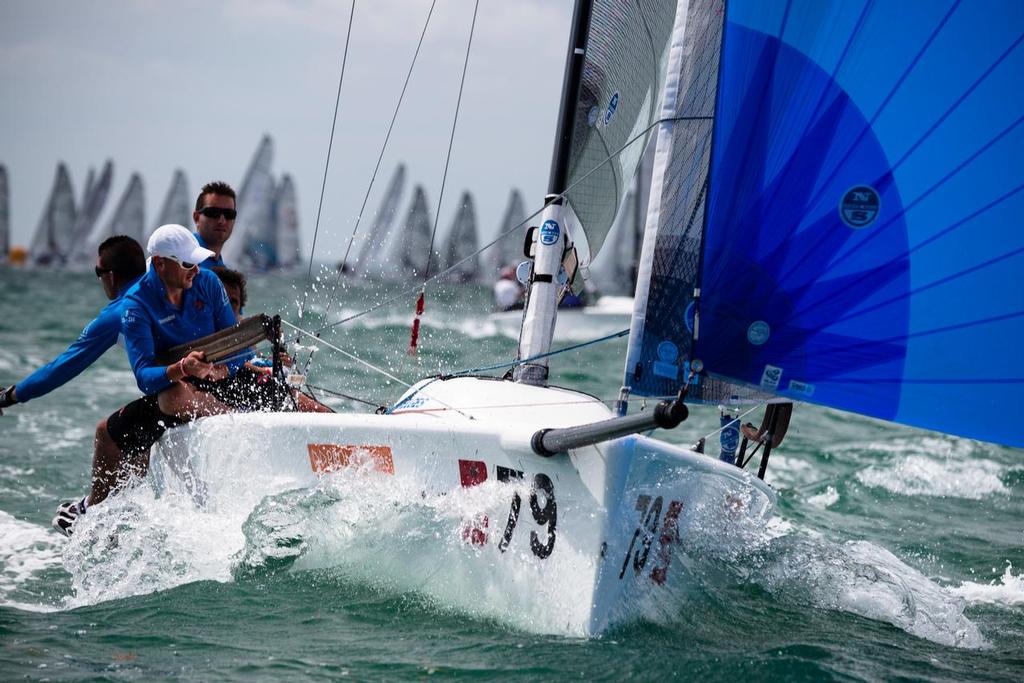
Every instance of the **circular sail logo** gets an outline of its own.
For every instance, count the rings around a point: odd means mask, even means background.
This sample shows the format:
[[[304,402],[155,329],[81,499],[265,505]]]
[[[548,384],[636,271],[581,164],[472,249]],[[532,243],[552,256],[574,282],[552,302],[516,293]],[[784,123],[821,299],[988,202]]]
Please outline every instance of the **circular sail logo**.
[[[553,220],[546,220],[540,228],[540,242],[544,245],[548,245],[548,246],[556,244],[560,236],[560,228],[557,222]]]
[[[748,327],[747,334],[748,341],[755,346],[760,346],[767,342],[771,332],[768,322],[758,320],[754,322]]]
[[[856,186],[846,192],[839,206],[840,215],[844,223],[852,228],[862,228],[874,222],[878,215],[880,207],[880,199],[877,191],[869,186]]]

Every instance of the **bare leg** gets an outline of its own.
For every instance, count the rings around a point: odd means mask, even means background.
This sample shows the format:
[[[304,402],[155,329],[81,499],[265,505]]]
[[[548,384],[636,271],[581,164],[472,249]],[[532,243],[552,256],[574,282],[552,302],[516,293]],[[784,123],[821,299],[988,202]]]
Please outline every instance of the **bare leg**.
[[[161,411],[166,414],[173,415],[185,419],[193,419],[198,417],[235,412],[232,408],[220,401],[210,394],[196,389],[190,384],[183,382],[178,382],[158,395],[158,404]]]
[[[110,491],[125,479],[127,473],[122,471],[122,453],[107,431],[106,419],[99,421],[95,432],[91,490],[89,497],[89,504],[93,505],[102,501],[109,495]]]

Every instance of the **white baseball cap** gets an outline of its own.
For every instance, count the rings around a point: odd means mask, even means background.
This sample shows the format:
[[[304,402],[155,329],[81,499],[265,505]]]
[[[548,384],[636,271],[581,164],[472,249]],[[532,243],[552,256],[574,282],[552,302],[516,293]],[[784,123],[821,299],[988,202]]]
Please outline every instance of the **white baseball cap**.
[[[175,224],[160,225],[148,239],[147,252],[149,256],[171,257],[180,262],[198,264],[213,256],[214,252],[200,246],[194,235],[184,226]]]

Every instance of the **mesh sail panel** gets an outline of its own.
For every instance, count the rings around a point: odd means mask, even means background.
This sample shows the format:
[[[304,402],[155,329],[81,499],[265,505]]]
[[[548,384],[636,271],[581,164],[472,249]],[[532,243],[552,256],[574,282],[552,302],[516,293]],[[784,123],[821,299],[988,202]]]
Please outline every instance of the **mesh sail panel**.
[[[633,177],[646,143],[646,137],[635,142],[607,163],[602,164],[628,141],[651,125],[658,113],[658,99],[664,80],[664,62],[675,16],[676,0],[643,0],[627,3],[617,0],[599,0],[594,3],[578,101],[576,107],[568,182],[570,187],[593,169],[599,168],[567,194],[586,235],[592,258],[598,254]]]

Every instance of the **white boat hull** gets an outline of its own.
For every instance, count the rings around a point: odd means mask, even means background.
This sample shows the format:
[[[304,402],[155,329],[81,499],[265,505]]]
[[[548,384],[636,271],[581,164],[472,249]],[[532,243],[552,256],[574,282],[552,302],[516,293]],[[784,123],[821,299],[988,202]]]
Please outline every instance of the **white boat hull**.
[[[165,434],[154,454],[153,473],[160,488],[186,489],[207,511],[247,520],[269,495],[331,487],[340,502],[372,489],[332,527],[375,524],[373,551],[361,552],[366,543],[351,545],[341,554],[296,567],[333,563],[358,576],[418,592],[449,608],[503,620],[534,631],[586,636],[596,634],[629,613],[629,607],[671,584],[683,567],[673,559],[680,537],[711,519],[726,523],[768,517],[774,505],[774,495],[764,483],[716,460],[647,437],[628,437],[545,459],[530,449],[530,438],[537,429],[592,422],[610,417],[609,411],[595,398],[574,392],[478,378],[421,381],[386,415],[300,414],[243,414],[203,419]],[[433,534],[402,535],[401,514],[410,514],[408,506],[418,506],[431,521]],[[315,539],[301,539],[306,548],[318,547]]]

